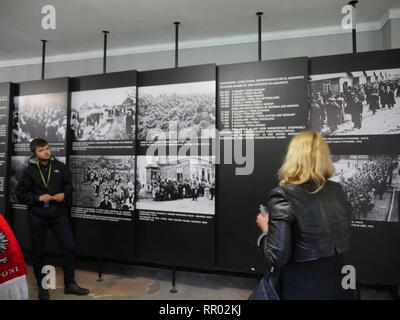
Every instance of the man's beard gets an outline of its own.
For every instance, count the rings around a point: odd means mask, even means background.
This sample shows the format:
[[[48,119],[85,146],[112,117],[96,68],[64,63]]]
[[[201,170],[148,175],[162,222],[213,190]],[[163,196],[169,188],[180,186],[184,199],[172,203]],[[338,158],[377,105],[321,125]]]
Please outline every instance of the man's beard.
[[[47,158],[42,158],[37,156],[37,159],[40,161],[46,161],[50,160],[51,156],[50,154]]]

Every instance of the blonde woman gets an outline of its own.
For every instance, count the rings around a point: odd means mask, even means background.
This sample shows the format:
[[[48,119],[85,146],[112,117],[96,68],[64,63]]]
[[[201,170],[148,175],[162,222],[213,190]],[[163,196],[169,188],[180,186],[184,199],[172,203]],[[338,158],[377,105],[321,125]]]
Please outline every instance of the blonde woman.
[[[350,296],[341,289],[343,259],[342,254],[350,249],[350,230],[351,208],[339,183],[328,180],[334,173],[329,147],[321,135],[315,132],[304,132],[291,139],[283,164],[278,173],[280,181],[279,186],[271,191],[267,198],[266,206],[268,214],[258,214],[256,222],[262,232],[259,238],[259,244],[263,247],[267,262],[274,270],[274,274],[279,274],[279,298],[284,299],[343,299]]]

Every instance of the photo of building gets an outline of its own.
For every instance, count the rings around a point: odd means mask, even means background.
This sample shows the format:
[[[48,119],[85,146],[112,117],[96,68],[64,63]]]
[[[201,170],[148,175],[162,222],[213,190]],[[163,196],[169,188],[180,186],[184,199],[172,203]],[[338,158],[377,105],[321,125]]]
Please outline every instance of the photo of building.
[[[166,211],[195,213],[214,214],[215,188],[215,166],[213,157],[167,157],[168,161],[161,161],[157,156],[137,156],[137,175],[140,185],[138,192],[137,208],[144,210],[161,210]]]

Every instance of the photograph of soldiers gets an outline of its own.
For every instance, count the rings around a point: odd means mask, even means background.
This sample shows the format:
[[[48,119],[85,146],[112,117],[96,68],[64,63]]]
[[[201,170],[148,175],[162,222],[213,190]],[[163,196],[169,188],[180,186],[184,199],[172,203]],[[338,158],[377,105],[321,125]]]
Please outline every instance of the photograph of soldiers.
[[[215,129],[215,113],[216,81],[185,83],[155,86],[139,87],[138,92],[138,139],[142,141],[159,141],[172,139],[183,142],[193,137],[201,137],[205,130],[211,130]]]
[[[124,87],[118,88],[72,92],[71,103],[71,120],[70,125],[73,137],[73,141],[93,141],[116,140],[127,140],[134,139],[135,135],[135,120],[136,98],[136,87]]]
[[[43,94],[24,96],[18,96],[14,98],[15,108],[13,112],[12,135],[12,143],[27,143],[36,137],[40,137],[49,142],[64,142],[67,124],[67,117],[66,113],[67,97],[67,93],[53,93],[49,94]]]
[[[137,170],[139,185],[137,188],[137,201],[136,205],[138,209],[206,214],[215,214],[214,204],[215,200],[215,157],[197,157],[193,156],[179,157],[174,157],[170,156],[166,162],[156,156],[137,156]]]
[[[105,209],[128,210],[134,210],[135,194],[135,156],[71,156],[70,161],[70,169],[72,173],[74,191],[72,201],[73,206],[78,206]]]
[[[22,176],[25,169],[29,164],[28,161],[31,156],[12,156],[11,159],[10,185],[10,203],[16,204],[19,203],[17,199],[15,194],[17,185],[19,180]],[[66,158],[64,157],[57,157],[57,160],[62,161],[60,162],[66,163]]]
[[[399,202],[400,182],[399,167],[400,161],[400,156],[390,156],[346,155],[333,155],[333,161],[336,169],[336,173],[332,180],[340,183],[349,201],[352,205],[353,211],[353,219],[358,220],[396,222],[400,222]]]
[[[309,82],[310,94],[309,128],[325,135],[367,135],[390,134],[400,134],[400,69],[381,70],[352,72],[332,74],[312,75]]]

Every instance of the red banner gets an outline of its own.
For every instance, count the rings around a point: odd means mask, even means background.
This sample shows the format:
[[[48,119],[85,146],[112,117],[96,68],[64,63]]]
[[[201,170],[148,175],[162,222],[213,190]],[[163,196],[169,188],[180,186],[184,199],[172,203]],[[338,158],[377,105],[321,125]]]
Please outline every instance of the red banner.
[[[18,277],[22,276],[27,275],[27,271],[23,255],[15,236],[4,217],[0,214],[0,285]]]

